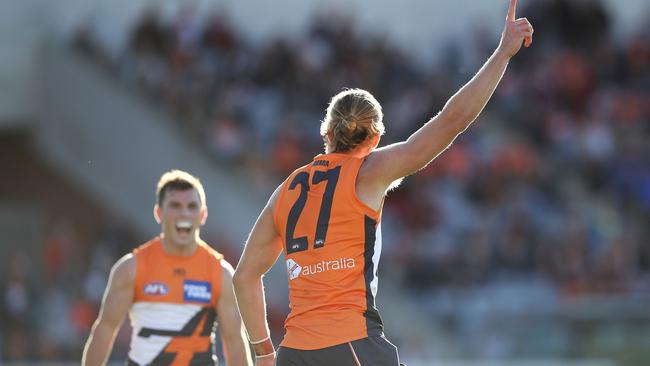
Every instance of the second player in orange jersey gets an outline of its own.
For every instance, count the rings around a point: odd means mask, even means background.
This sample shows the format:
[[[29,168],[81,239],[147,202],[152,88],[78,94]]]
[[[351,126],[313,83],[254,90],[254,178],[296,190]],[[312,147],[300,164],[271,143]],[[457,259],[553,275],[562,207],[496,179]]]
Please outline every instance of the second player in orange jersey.
[[[251,364],[250,353],[243,331],[232,288],[232,266],[224,260],[223,256],[200,239],[199,232],[207,217],[207,210],[204,190],[199,180],[185,172],[174,170],[166,173],[161,177],[157,187],[157,202],[154,209],[155,218],[161,225],[161,234],[120,259],[114,266],[111,272],[99,316],[93,327],[84,351],[82,366],[105,365],[117,331],[128,312],[133,330],[127,366],[145,365],[163,366],[217,365],[214,340],[215,321],[218,321],[227,366]]]
[[[368,91],[358,89],[346,90],[333,97],[320,129],[325,143],[325,154],[315,157],[311,163],[295,170],[275,191],[260,215],[250,235],[233,279],[238,303],[248,334],[256,353],[256,365],[296,366],[303,365],[398,366],[399,360],[396,348],[384,337],[382,322],[375,305],[378,278],[377,269],[381,248],[381,211],[386,192],[399,184],[399,180],[422,169],[451,144],[476,118],[489,100],[505,71],[509,61],[524,45],[529,46],[532,41],[533,26],[524,18],[515,19],[516,0],[511,0],[500,45],[475,76],[448,101],[442,111],[404,141],[380,148],[376,148],[384,131],[382,108]],[[286,333],[277,354],[269,338],[262,278],[282,252],[284,252],[288,278],[291,311],[285,323]]]

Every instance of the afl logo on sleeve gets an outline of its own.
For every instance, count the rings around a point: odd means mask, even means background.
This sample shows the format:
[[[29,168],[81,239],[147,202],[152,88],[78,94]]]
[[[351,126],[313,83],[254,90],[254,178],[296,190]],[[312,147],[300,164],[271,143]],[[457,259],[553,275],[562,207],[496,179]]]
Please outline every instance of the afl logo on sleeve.
[[[183,298],[185,302],[193,302],[210,303],[212,295],[211,290],[211,283],[198,281],[185,280],[183,288],[184,294],[184,298]]]
[[[151,282],[153,283],[149,283],[144,286],[144,294],[149,295],[161,295],[161,296],[165,295],[169,292],[168,287],[166,284],[158,282]]]

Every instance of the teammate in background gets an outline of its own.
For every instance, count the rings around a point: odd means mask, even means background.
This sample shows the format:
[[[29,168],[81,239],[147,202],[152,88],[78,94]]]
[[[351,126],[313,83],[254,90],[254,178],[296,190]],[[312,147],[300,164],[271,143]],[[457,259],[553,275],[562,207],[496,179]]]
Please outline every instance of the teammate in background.
[[[161,226],[161,234],[123,257],[113,266],[103,300],[100,312],[85,346],[82,362],[83,366],[104,365],[113,346],[115,336],[128,311],[133,329],[127,365],[217,365],[212,336],[217,320],[223,345],[225,358],[228,365],[251,365],[250,350],[246,341],[232,286],[233,268],[221,255],[200,239],[199,232],[207,217],[207,210],[204,190],[198,179],[184,171],[174,170],[162,175],[157,186],[157,202],[154,207],[154,217]]]
[[[383,325],[375,304],[377,285],[377,267],[381,249],[380,217],[386,193],[404,177],[421,170],[450,145],[477,117],[487,103],[505,71],[509,61],[520,49],[523,42],[527,48],[532,42],[533,28],[526,18],[515,19],[516,0],[511,0],[499,46],[474,77],[448,101],[442,111],[404,141],[380,148],[376,148],[384,131],[381,106],[369,92],[357,89],[345,90],[332,98],[320,130],[325,142],[325,154],[316,156],[313,162],[294,171],[275,191],[254,226],[234,275],[235,291],[242,317],[255,351],[257,365],[345,365],[399,365],[397,349],[383,336]],[[283,250],[287,266],[291,311],[285,322],[286,334],[276,354],[270,338],[266,315],[262,277],[271,267]]]

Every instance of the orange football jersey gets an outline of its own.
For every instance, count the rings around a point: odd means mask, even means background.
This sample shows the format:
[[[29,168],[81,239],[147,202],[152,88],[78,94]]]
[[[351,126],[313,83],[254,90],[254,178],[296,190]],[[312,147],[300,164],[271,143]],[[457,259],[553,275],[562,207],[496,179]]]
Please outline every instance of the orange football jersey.
[[[286,332],[282,346],[298,349],[319,349],[371,336],[383,334],[383,325],[375,304],[377,285],[377,267],[381,250],[380,218],[382,209],[375,211],[360,201],[356,194],[356,177],[365,158],[346,154],[333,153],[316,156],[312,163],[294,171],[283,184],[278,195],[273,214],[276,228],[282,240],[287,268],[290,299],[290,313],[285,322]]]
[[[160,238],[156,238],[134,250],[136,265],[136,275],[134,285],[134,302],[129,315],[133,329],[128,365],[172,365],[215,364],[216,359],[211,338],[215,328],[216,312],[215,308],[221,291],[222,271],[221,263],[222,255],[201,241],[194,254],[187,256],[174,256],[164,252]]]

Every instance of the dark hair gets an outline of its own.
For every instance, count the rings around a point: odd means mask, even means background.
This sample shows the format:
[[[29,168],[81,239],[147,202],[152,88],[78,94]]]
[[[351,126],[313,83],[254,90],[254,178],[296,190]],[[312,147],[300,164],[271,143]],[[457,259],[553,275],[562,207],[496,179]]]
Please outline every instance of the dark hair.
[[[182,191],[186,190],[195,189],[199,195],[202,207],[206,207],[206,199],[203,187],[199,179],[184,171],[178,170],[171,170],[162,175],[157,185],[156,193],[157,199],[156,203],[161,206],[164,200],[167,190],[178,190]]]
[[[380,105],[373,95],[366,90],[358,89],[347,89],[332,97],[325,118],[322,122],[320,131],[326,147],[330,147],[331,152],[345,152],[351,150],[363,142],[368,138],[377,135],[383,135],[384,131],[383,118],[383,113]]]

